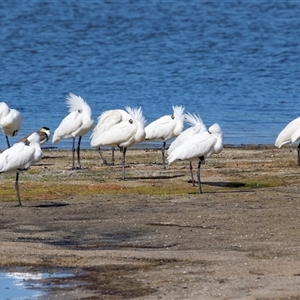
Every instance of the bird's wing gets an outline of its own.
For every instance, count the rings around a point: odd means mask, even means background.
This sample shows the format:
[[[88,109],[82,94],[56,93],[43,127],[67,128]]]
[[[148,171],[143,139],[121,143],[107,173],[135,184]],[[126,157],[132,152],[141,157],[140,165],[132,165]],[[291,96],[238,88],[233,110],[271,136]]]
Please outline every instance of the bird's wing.
[[[146,136],[146,140],[153,140],[157,139],[157,140],[161,139],[165,140],[169,139],[170,133],[172,133],[175,127],[175,121],[170,117],[172,116],[164,116],[154,121],[147,126],[145,128]]]
[[[23,143],[16,143],[10,148],[1,153],[0,158],[0,172],[8,172],[12,171],[14,172],[19,170],[28,169],[33,161],[34,157],[35,149],[29,146],[27,146]]]
[[[78,111],[74,111],[67,115],[62,121],[53,134],[52,143],[55,143],[62,139],[64,139],[71,138],[75,136],[74,134],[82,125],[83,124],[82,119],[82,115]]]
[[[119,110],[110,110],[102,113],[98,119],[98,124],[111,124],[111,126],[120,122],[123,120],[121,111]],[[125,110],[124,113],[126,113]]]
[[[203,130],[205,129],[198,126],[192,126],[180,133],[180,134],[170,145],[168,149],[168,154],[170,154],[174,149],[178,147],[183,143],[189,139]]]
[[[298,127],[292,135],[291,137],[291,141],[292,143],[300,139],[300,123]]]
[[[188,140],[183,143],[178,147],[173,150],[169,155],[168,158],[169,164],[177,160],[191,160],[196,159],[202,156],[206,157],[210,156],[213,150],[214,144],[216,143],[217,139],[213,136],[207,132],[206,132],[195,135]]]
[[[292,142],[292,136],[294,135],[298,128],[300,128],[300,117],[296,119],[295,119],[286,125],[284,129],[280,132],[276,139],[275,144],[276,147],[280,148],[283,145]],[[295,139],[296,134],[293,138],[294,139],[293,142],[294,141],[298,139],[298,137]]]
[[[1,126],[6,135],[12,135],[10,136],[16,135],[19,130],[20,130],[22,123],[22,117],[19,111],[15,110],[16,109],[11,109],[8,115],[7,115],[1,119]]]
[[[134,124],[132,124],[128,121],[123,121],[113,126],[107,130],[96,136],[96,134],[94,137],[91,141],[91,146],[97,148],[97,147],[106,146],[112,146],[114,147],[119,145],[133,138],[133,137],[136,132],[137,128]]]
[[[123,115],[120,110],[108,110],[110,111],[106,111],[101,114],[98,119],[98,122],[92,133],[91,138],[92,139],[96,136],[103,132],[107,130],[116,124],[117,124],[124,120],[123,119],[126,113],[124,110]],[[129,114],[126,119],[128,119],[130,118]]]

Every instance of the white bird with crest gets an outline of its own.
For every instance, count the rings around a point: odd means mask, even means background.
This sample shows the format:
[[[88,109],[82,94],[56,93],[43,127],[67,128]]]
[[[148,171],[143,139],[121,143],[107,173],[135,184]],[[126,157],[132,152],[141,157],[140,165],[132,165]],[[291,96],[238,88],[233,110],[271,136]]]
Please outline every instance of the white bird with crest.
[[[178,160],[190,160],[188,161],[196,160],[198,161],[197,176],[199,193],[202,193],[201,183],[200,176],[200,170],[201,164],[205,162],[205,159],[211,156],[211,155],[220,153],[223,149],[223,133],[220,126],[215,123],[205,132],[201,132],[193,136],[184,142],[179,146],[172,151],[167,158],[169,165]]]
[[[185,119],[191,126],[185,130],[180,133],[179,135],[170,145],[167,152],[169,157],[171,153],[171,152],[182,144],[189,139],[199,133],[207,131],[206,127],[199,115],[194,114],[190,114],[189,112],[185,114]],[[190,160],[189,164],[191,176],[191,178],[193,186],[195,185],[194,182],[193,170],[192,166],[192,162]]]
[[[71,139],[71,137],[73,141],[72,148],[73,158],[72,169],[76,169],[75,166],[75,138],[79,137],[78,141],[77,150],[77,157],[78,165],[77,169],[81,169],[80,154],[80,145],[82,137],[86,134],[92,129],[93,125],[92,112],[90,107],[84,99],[71,93],[67,96],[66,103],[69,108],[69,114],[62,120],[60,124],[55,131],[53,135],[52,142],[54,144],[58,142],[62,139]]]
[[[120,109],[115,109],[113,110],[109,110],[102,112],[98,119],[97,125],[96,125],[90,138],[92,140],[97,136],[111,128],[113,126],[123,121],[129,121],[131,117],[129,113],[124,110]],[[98,148],[99,152],[103,162],[105,165],[109,165],[108,164],[105,158],[104,158],[100,147]],[[112,149],[112,161],[111,165],[114,165],[115,160],[114,157],[114,152],[115,148],[113,146]]]
[[[162,156],[163,168],[166,169],[165,160],[165,154],[166,142],[171,139],[178,136],[183,130],[185,117],[184,116],[184,106],[172,106],[173,110],[173,115],[165,115],[154,121],[145,127],[146,136],[146,140],[163,140],[162,152]]]
[[[145,139],[145,129],[144,131],[145,121],[141,107],[135,108],[125,107],[126,110],[130,116],[130,120],[122,121],[110,127],[106,130],[99,133],[94,132],[91,141],[91,146],[94,148],[98,148],[104,146],[119,147],[122,151],[122,179],[125,179],[125,162],[126,150],[130,147],[137,143],[143,142]]]

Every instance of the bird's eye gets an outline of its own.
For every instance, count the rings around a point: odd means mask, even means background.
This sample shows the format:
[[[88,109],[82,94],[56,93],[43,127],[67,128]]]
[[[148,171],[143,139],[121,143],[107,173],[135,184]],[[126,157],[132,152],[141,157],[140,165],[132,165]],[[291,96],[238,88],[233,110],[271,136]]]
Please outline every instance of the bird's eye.
[[[82,113],[82,110],[78,110],[79,113]]]
[[[175,119],[175,116],[173,115],[170,116],[172,117],[170,118]]]
[[[133,122],[132,118],[131,120],[130,118],[129,123],[132,124]]]

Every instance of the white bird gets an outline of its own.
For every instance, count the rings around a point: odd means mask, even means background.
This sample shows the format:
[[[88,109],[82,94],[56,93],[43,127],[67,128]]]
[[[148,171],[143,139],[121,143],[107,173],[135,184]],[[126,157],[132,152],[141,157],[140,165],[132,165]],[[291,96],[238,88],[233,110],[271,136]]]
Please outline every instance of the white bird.
[[[172,151],[173,151],[183,143],[195,135],[199,133],[207,131],[206,127],[199,115],[188,113],[186,114],[185,115],[185,119],[191,126],[185,130],[180,133],[179,135],[170,145],[167,152],[169,157]],[[193,186],[195,185],[194,182],[193,172],[192,167],[192,163],[190,160],[189,164],[192,182]]]
[[[145,140],[145,129],[144,131],[145,121],[141,107],[135,108],[126,107],[126,110],[129,114],[131,116],[129,120],[119,122],[106,130],[98,134],[97,135],[95,131],[91,140],[91,146],[94,148],[98,148],[104,146],[119,147],[122,151],[122,179],[125,179],[125,160],[126,150],[130,147],[136,143],[139,143]]]
[[[131,116],[124,110],[120,109],[117,109],[113,110],[108,110],[103,112],[98,118],[98,122],[94,129],[92,134],[90,138],[92,140],[103,132],[107,130],[111,127],[123,121],[127,121],[130,120]],[[99,152],[103,162],[105,165],[109,165],[105,159],[102,154],[101,148],[99,146]],[[112,163],[110,164],[114,165],[114,147],[112,147]]]
[[[200,176],[200,169],[202,162],[205,162],[205,159],[209,157],[213,154],[219,154],[223,149],[223,134],[220,126],[215,123],[208,130],[204,132],[199,133],[193,136],[184,142],[179,146],[173,150],[167,158],[169,165],[178,160],[199,160],[198,165],[197,174],[199,193],[202,193],[201,183]]]
[[[11,147],[6,150],[0,154],[0,173],[11,172],[16,173],[15,188],[18,202],[18,206],[22,205],[21,203],[18,179],[19,181],[19,173],[22,171],[27,171],[31,165],[37,162],[41,159],[42,155],[42,151],[40,147],[40,137],[38,133],[34,132],[27,138],[26,142],[20,142],[16,143]]]
[[[58,142],[62,139],[68,139],[72,138],[73,142],[72,146],[73,160],[72,169],[75,169],[75,139],[78,135],[79,139],[78,140],[77,151],[78,169],[81,169],[80,156],[80,145],[82,137],[86,134],[91,130],[93,126],[92,113],[90,106],[79,96],[70,93],[66,99],[66,103],[69,108],[69,114],[62,120],[60,124],[56,129],[53,136],[52,143],[54,144]]]
[[[21,128],[22,122],[22,117],[19,111],[18,110],[9,108],[7,104],[4,102],[0,102],[0,125],[2,129],[4,135],[5,135],[8,148],[10,147],[10,142],[9,144],[8,136],[15,136]]]
[[[173,115],[165,115],[154,121],[145,127],[146,136],[146,140],[163,140],[162,155],[163,168],[166,169],[165,162],[165,154],[166,142],[171,139],[178,136],[183,130],[184,126],[184,107],[180,106],[172,106],[173,110]]]
[[[279,133],[275,142],[275,146],[279,148],[281,148],[284,144],[291,143],[296,142],[294,141],[300,140],[300,117],[298,117],[287,124],[283,130]],[[298,153],[298,164],[300,167],[300,141],[297,149]]]
[[[40,138],[40,145],[42,145],[48,141],[50,137],[51,133],[50,129],[47,127],[42,127],[41,130],[37,131],[35,131],[39,134]],[[26,140],[32,133],[28,135],[19,140],[18,142],[26,142]]]

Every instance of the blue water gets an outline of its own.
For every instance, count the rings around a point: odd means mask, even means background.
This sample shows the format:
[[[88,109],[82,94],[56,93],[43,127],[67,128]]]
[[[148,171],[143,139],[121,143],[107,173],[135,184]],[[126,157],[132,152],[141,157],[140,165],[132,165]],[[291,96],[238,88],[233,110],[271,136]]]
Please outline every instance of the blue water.
[[[42,289],[56,288],[63,285],[54,284],[42,282],[40,281],[53,278],[62,278],[71,277],[75,275],[68,273],[40,273],[18,272],[0,272],[0,300],[22,300],[39,299],[47,293]],[[71,287],[71,284],[67,286]]]
[[[299,116],[300,92],[300,1],[294,1],[145,1],[139,0],[110,2],[86,0],[53,0],[49,1],[25,0],[0,1],[0,52],[1,62],[0,83],[1,101],[5,101],[8,105],[21,111],[24,121],[18,137],[45,126],[55,129],[66,114],[65,97],[70,92],[80,95],[91,105],[95,121],[102,111],[127,106],[142,106],[148,123],[163,115],[172,113],[171,105],[184,105],[187,111],[199,113],[207,126],[217,122],[224,130],[224,144],[273,144],[278,133],[289,121]],[[67,140],[55,145],[61,148],[71,147],[71,141]],[[89,134],[83,138],[83,147],[89,148]],[[5,146],[5,139],[0,134],[0,148]]]

